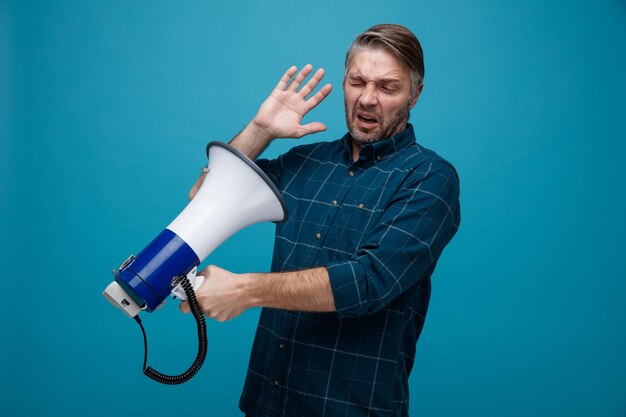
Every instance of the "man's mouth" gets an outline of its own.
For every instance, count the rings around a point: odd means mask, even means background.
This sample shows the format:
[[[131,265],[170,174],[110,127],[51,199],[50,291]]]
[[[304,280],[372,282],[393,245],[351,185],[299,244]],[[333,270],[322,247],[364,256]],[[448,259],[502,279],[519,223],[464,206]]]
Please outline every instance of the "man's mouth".
[[[360,123],[361,124],[367,127],[370,127],[378,123],[378,119],[376,115],[368,113],[362,112],[356,112],[356,117]]]

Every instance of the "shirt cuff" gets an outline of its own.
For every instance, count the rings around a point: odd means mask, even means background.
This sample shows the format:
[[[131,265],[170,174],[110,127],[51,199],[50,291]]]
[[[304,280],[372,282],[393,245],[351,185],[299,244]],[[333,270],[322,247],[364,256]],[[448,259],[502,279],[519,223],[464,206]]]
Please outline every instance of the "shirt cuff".
[[[363,266],[357,261],[352,260],[325,264],[329,277],[330,283],[334,298],[336,312],[339,318],[360,316],[366,313],[368,304],[367,297],[366,275]]]

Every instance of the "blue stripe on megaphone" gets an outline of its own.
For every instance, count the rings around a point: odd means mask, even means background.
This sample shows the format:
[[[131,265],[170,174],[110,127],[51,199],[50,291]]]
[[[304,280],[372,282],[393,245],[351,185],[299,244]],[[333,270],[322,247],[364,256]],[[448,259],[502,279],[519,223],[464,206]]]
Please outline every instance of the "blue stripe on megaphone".
[[[118,280],[123,282],[126,289],[130,287],[138,298],[145,304],[147,311],[151,312],[163,302],[169,295],[172,289],[171,284],[174,277],[185,275],[191,271],[194,267],[200,264],[200,260],[196,254],[186,242],[169,229],[165,229],[149,244],[139,254],[129,265],[119,272]]]

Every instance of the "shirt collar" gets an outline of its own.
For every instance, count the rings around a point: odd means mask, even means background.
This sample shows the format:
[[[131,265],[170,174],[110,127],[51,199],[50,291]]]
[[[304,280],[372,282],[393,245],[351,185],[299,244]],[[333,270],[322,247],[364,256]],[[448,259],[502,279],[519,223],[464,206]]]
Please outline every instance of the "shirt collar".
[[[405,130],[393,136],[371,143],[364,145],[359,152],[359,160],[355,163],[360,164],[368,164],[372,162],[376,163],[398,152],[403,149],[412,145],[416,142],[413,126],[408,122]],[[343,145],[349,156],[349,159],[352,160],[351,143],[352,138],[349,132],[342,138]]]

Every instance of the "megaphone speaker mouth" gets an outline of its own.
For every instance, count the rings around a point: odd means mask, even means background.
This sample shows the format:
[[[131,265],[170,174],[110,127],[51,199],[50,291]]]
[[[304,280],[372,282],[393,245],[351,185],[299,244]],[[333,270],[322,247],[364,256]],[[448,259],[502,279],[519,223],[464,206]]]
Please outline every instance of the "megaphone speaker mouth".
[[[288,210],[285,202],[279,190],[270,178],[260,169],[256,163],[249,158],[243,153],[234,147],[219,141],[210,141],[206,147],[206,154],[210,164],[211,154],[211,148],[216,147],[222,148],[237,156],[240,160],[249,166],[265,183],[273,193],[281,206],[283,215],[281,219],[277,220],[270,220],[275,223],[279,223],[288,220]],[[210,168],[206,169],[210,172]]]

